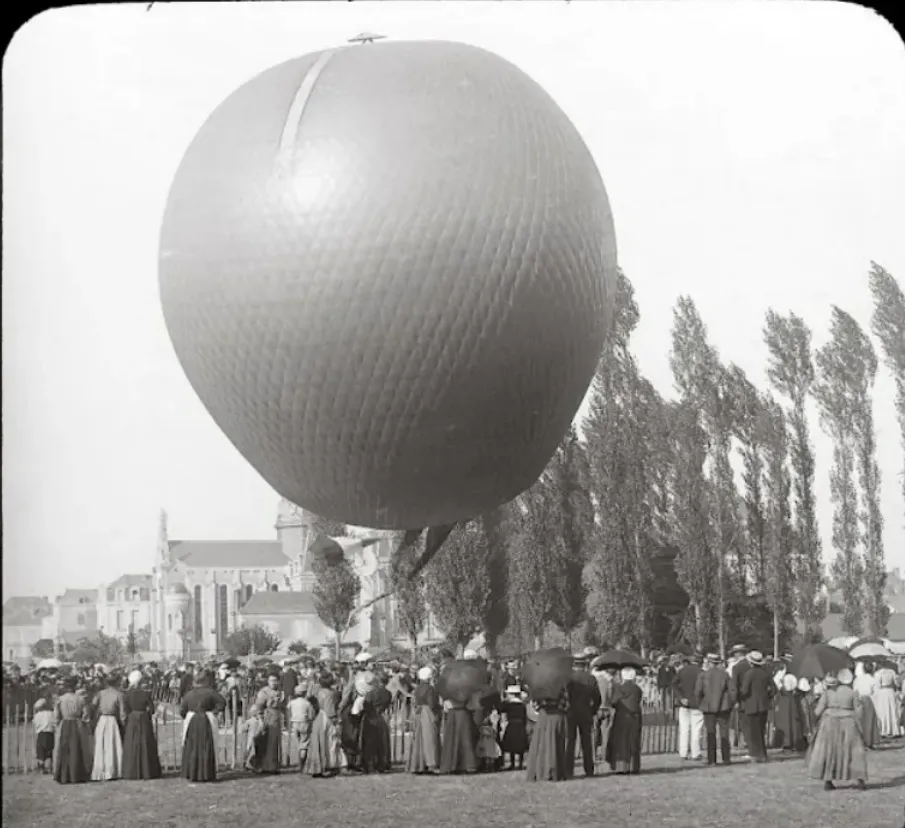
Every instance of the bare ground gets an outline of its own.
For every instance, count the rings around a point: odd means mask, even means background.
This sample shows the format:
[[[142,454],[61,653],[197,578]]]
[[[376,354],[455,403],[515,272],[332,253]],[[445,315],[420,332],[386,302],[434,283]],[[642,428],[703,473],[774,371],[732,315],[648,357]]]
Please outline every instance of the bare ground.
[[[869,789],[861,793],[847,786],[825,793],[820,783],[807,779],[803,760],[774,754],[764,766],[744,763],[710,769],[696,762],[683,762],[674,755],[644,757],[641,776],[580,778],[564,783],[528,784],[521,773],[504,772],[473,777],[421,778],[397,771],[389,775],[316,780],[289,770],[278,777],[258,777],[226,772],[218,783],[194,786],[175,776],[152,782],[118,782],[57,786],[51,778],[32,773],[4,777],[2,826],[89,828],[108,825],[112,828],[226,828],[232,826],[303,824],[308,828],[344,826],[348,828],[397,828],[401,825],[444,826],[525,826],[529,828],[585,826],[669,826],[673,828],[714,828],[739,824],[791,828],[844,828],[854,823],[873,828],[905,828],[905,742],[899,740],[869,754]]]

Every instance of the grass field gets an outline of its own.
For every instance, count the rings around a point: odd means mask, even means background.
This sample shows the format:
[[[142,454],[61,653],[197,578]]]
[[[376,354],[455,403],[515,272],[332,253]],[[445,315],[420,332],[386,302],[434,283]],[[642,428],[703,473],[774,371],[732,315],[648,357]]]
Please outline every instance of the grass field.
[[[93,828],[99,826],[138,828],[222,828],[253,825],[303,825],[307,828],[391,828],[412,824],[438,828],[446,826],[516,826],[520,828],[571,828],[575,826],[669,826],[673,828],[718,828],[739,824],[789,828],[845,828],[853,824],[878,828],[905,827],[905,745],[901,740],[869,754],[869,790],[862,792],[844,787],[825,793],[820,783],[806,779],[803,760],[774,754],[764,766],[744,763],[712,769],[671,756],[645,757],[640,777],[577,778],[567,783],[527,784],[521,773],[504,772],[473,777],[416,778],[397,771],[389,775],[316,780],[289,771],[275,778],[229,773],[211,785],[191,785],[176,776],[153,782],[118,782],[57,786],[51,778],[33,774],[4,777],[2,826]]]

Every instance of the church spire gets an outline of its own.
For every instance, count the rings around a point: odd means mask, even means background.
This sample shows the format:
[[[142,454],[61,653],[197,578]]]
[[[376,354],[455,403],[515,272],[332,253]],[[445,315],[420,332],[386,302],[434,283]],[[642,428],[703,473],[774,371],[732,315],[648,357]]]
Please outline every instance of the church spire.
[[[166,510],[161,508],[159,515],[158,542],[158,557],[162,562],[167,559],[169,551],[168,524],[168,518]]]

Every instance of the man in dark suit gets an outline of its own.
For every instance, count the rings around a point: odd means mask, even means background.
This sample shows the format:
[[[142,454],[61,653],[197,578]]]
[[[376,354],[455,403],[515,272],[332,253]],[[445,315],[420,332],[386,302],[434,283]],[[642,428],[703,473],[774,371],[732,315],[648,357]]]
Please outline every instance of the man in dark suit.
[[[734,694],[730,677],[727,671],[721,667],[719,656],[710,653],[705,660],[702,672],[697,679],[695,694],[699,704],[699,708],[703,714],[707,748],[707,765],[716,765],[717,743],[717,727],[719,727],[719,739],[721,759],[724,764],[729,764],[731,760],[731,751],[729,735],[729,718],[734,702]]]
[[[676,671],[665,654],[658,659],[657,676],[657,685],[660,697],[661,708],[665,711],[669,711],[675,706],[673,696],[673,683],[676,675]]]
[[[764,668],[764,659],[761,653],[753,651],[747,656],[750,666],[742,676],[740,699],[746,715],[750,739],[749,746],[749,754],[755,762],[761,763],[767,761],[766,740],[766,731],[767,717],[775,687],[771,673]]]
[[[600,691],[596,678],[588,672],[589,657],[583,653],[575,659],[573,674],[569,684],[570,708],[568,720],[568,734],[566,760],[567,778],[574,774],[576,735],[580,741],[585,776],[589,777],[594,775],[594,749],[593,734],[595,718],[601,705]]]
[[[742,679],[745,673],[750,667],[747,657],[748,649],[743,645],[734,645],[730,651],[730,666],[729,671],[732,684],[734,697],[738,705],[737,712],[737,725],[744,741],[745,749],[749,751],[750,741],[747,718],[740,697]]]

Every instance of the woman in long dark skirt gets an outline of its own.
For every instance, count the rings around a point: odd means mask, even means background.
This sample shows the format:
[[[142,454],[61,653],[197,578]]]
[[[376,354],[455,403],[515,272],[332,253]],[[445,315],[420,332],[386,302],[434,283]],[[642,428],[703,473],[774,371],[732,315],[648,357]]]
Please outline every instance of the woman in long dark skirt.
[[[344,686],[338,704],[338,724],[337,728],[343,750],[347,760],[347,766],[349,770],[360,770],[361,724],[361,712],[355,702],[358,695],[355,686],[355,679],[358,671],[353,671]]]
[[[392,696],[379,677],[375,681],[375,686],[365,694],[361,722],[361,760],[363,773],[387,773],[391,767],[391,750],[389,726],[386,720],[386,714],[392,702]]]
[[[60,784],[81,783],[89,781],[92,763],[92,757],[88,749],[87,729],[88,725],[84,720],[86,709],[85,696],[77,692],[77,680],[69,677],[64,683],[64,692],[55,705],[55,717],[60,723],[54,759],[54,780]]]
[[[567,740],[568,734],[567,719],[570,707],[568,687],[564,686],[556,699],[536,699],[537,721],[531,737],[527,760],[526,781],[562,781],[568,779],[567,748]]]
[[[472,710],[468,709],[466,702],[448,700],[444,702],[446,713],[443,723],[441,746],[441,759],[439,772],[443,774],[474,773],[478,768],[476,752],[475,729]]]
[[[642,723],[642,689],[635,683],[636,671],[632,668],[624,668],[621,675],[622,681],[612,689],[611,704],[614,710],[612,724],[606,751],[606,760],[615,774],[639,774],[640,770]]]
[[[182,760],[182,776],[192,782],[211,782],[217,779],[217,745],[218,727],[216,714],[224,710],[226,702],[222,695],[212,689],[212,674],[208,671],[201,671],[194,678],[195,686],[183,698],[180,708],[180,714],[185,721]]]
[[[777,696],[775,709],[773,747],[788,751],[803,752],[807,746],[807,724],[804,717],[804,710],[802,704],[802,694],[798,689],[798,678],[791,674],[787,673],[782,677],[782,686]]]
[[[258,692],[255,703],[261,712],[262,728],[255,740],[254,768],[259,772],[266,774],[278,774],[280,770],[282,743],[283,713],[285,705],[285,697],[280,687],[281,678],[278,672],[273,671],[268,674],[267,685]]]
[[[413,713],[413,729],[411,745],[407,763],[406,771],[413,774],[438,773],[440,762],[440,723],[441,705],[436,691],[432,684],[433,672],[431,666],[421,667],[418,673],[419,684],[415,688],[412,699]]]
[[[129,674],[129,689],[124,693],[123,706],[125,717],[125,735],[123,741],[123,778],[129,780],[159,779],[162,772],[152,717],[154,710],[154,704],[150,693],[140,687],[142,675],[140,671],[136,670]]]

